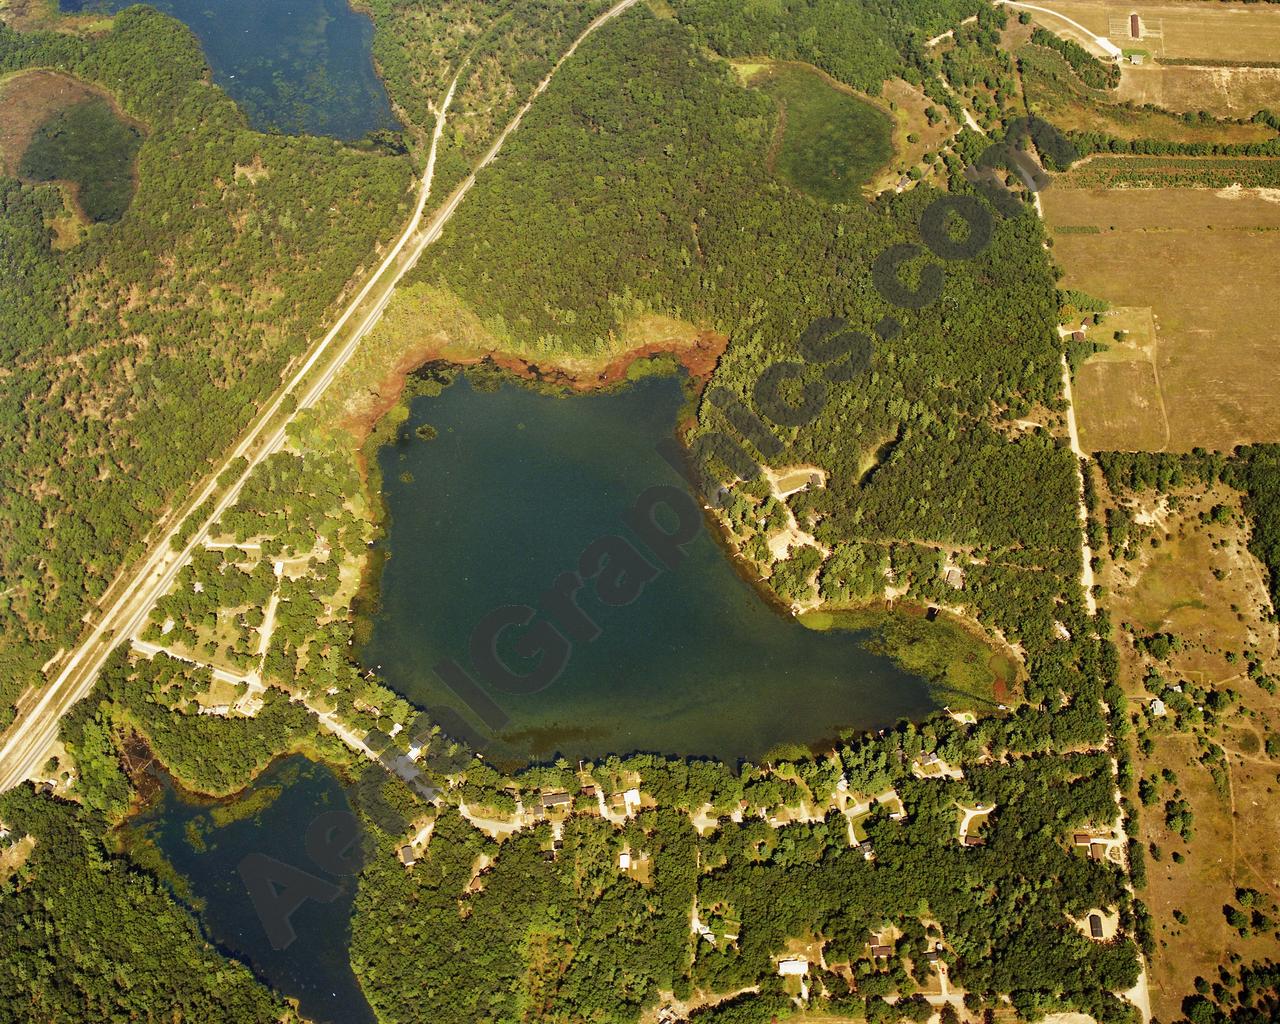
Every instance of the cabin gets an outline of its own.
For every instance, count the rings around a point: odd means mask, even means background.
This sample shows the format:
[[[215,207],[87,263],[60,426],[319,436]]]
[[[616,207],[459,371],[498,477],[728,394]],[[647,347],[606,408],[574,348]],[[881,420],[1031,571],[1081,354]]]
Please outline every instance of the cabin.
[[[1088,919],[1089,923],[1090,935],[1093,939],[1103,939],[1103,927],[1101,917],[1096,913],[1091,913]]]

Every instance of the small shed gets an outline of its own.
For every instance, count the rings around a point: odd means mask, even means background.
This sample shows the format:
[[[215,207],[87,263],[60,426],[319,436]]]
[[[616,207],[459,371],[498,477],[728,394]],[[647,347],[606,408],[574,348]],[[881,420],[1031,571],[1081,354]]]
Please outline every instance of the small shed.
[[[1103,926],[1101,918],[1097,913],[1091,913],[1088,919],[1091,938],[1098,939],[1103,938]]]

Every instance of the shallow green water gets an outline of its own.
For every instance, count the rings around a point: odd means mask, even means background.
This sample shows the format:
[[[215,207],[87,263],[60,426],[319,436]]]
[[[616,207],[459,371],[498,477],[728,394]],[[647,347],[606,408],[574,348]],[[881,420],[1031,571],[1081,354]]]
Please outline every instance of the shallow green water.
[[[354,12],[343,0],[150,0],[151,5],[185,23],[198,37],[217,83],[242,106],[254,128],[294,134],[306,133],[355,140],[376,129],[397,127],[385,88],[375,73],[371,52],[374,25],[366,14]],[[70,12],[89,10],[119,11],[137,0],[61,0],[61,9]]]
[[[436,397],[417,397],[398,439],[379,452],[389,517],[379,608],[361,658],[405,696],[429,710],[455,708],[478,730],[481,725],[432,669],[445,656],[469,667],[469,636],[488,611],[506,604],[541,605],[540,598],[562,571],[576,567],[587,544],[609,533],[635,538],[622,519],[639,494],[654,485],[685,485],[654,447],[671,434],[683,398],[674,378],[648,378],[618,393],[556,398],[507,382],[495,393],[481,393],[463,378]],[[816,743],[847,727],[870,728],[925,714],[935,706],[924,682],[860,645],[865,636],[846,632],[814,633],[769,607],[737,571],[706,529],[700,529],[680,567],[656,577],[628,606],[608,608],[584,588],[580,605],[602,629],[596,640],[575,642],[567,668],[555,683],[533,695],[512,695],[483,687],[511,720],[488,748],[499,757],[585,756],[641,750],[750,759],[783,742]],[[510,652],[519,627],[508,631],[500,648],[513,668],[532,667]],[[439,432],[433,441],[415,436],[422,423]]]
[[[329,769],[297,755],[276,763],[245,791],[227,802],[192,801],[181,795],[167,782],[160,798],[131,824],[135,833],[153,841],[190,891],[182,895],[197,903],[199,917],[209,937],[231,955],[245,962],[276,991],[299,1000],[302,1015],[319,1024],[364,1024],[374,1019],[349,966],[350,916],[356,883],[354,875],[334,874],[317,864],[306,840],[308,827],[323,814],[351,809],[338,780]],[[296,885],[289,869],[301,870],[337,892],[326,902],[308,898],[287,918],[297,937],[282,949],[274,948],[263,919],[251,898],[244,873],[247,858],[263,854],[284,867],[267,869],[273,882]]]

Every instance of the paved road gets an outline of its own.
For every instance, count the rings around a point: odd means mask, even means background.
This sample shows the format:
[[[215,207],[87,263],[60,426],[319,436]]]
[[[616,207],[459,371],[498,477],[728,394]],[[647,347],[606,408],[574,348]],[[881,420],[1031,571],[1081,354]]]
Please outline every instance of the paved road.
[[[161,536],[121,588],[119,596],[101,612],[96,625],[67,657],[58,675],[39,692],[39,698],[10,728],[0,749],[0,791],[14,787],[43,764],[57,735],[59,717],[89,692],[103,663],[117,642],[141,630],[156,599],[167,592],[190,553],[205,540],[209,525],[233,504],[254,466],[283,444],[292,412],[273,430],[272,422],[291,398],[299,411],[313,405],[330,385],[366,333],[379,320],[401,278],[411,269],[424,249],[436,240],[475,182],[477,173],[488,165],[563,64],[590,34],[635,4],[638,0],[622,0],[592,22],[578,37],[542,81],[470,175],[424,228],[420,223],[431,191],[438,145],[461,70],[456,75],[441,106],[414,212],[406,229],[375,272],[301,366],[185,507],[194,511],[214,494],[218,475],[242,456],[249,466],[216,503],[211,513],[178,553],[170,545],[186,516],[178,518],[171,529]],[[326,355],[353,318],[357,320],[369,297],[378,297],[318,378],[309,384],[305,380]]]

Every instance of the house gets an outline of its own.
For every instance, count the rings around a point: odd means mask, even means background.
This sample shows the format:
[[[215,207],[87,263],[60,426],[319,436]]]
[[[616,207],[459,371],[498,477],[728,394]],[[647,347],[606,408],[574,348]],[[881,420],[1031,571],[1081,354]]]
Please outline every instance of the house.
[[[934,963],[938,961],[940,957],[940,947],[936,942],[932,947],[926,951],[925,956],[926,960],[930,963]]]
[[[778,974],[781,976],[803,976],[807,974],[809,964],[807,958],[803,957],[790,957],[778,960]]]
[[[958,591],[964,589],[965,577],[963,570],[955,566],[947,566],[942,575],[944,582],[953,589]]]
[[[623,796],[624,806],[628,815],[633,814],[639,810],[641,802],[641,797],[639,789],[632,787],[623,792]]]
[[[407,867],[413,866],[416,862],[416,857],[412,845],[405,844],[398,851],[398,857],[402,863]]]
[[[559,807],[564,807],[572,804],[572,797],[566,792],[543,794],[541,797],[541,802],[544,809],[549,811]]]
[[[1101,917],[1096,913],[1091,913],[1088,918],[1091,937],[1095,939],[1103,939],[1103,927]]]
[[[967,847],[977,847],[985,845],[985,840],[983,837],[974,835],[965,835],[962,840],[962,844]]]
[[[1093,841],[1093,837],[1087,833],[1075,833],[1073,836],[1073,843],[1075,846],[1086,847]]]
[[[1167,713],[1167,709],[1165,704],[1160,698],[1156,698],[1151,701],[1150,708],[1151,715],[1154,717],[1164,717]]]
[[[553,850],[557,852],[561,851],[564,847],[564,843],[562,839],[555,839],[553,842]]]
[[[1084,342],[1086,338],[1085,332],[1081,330],[1072,331],[1071,338],[1073,342]]]
[[[873,861],[875,858],[875,852],[871,841],[867,840],[860,844],[860,848],[866,861]]]
[[[892,947],[886,944],[876,943],[870,944],[870,954],[873,959],[888,959],[893,953]]]
[[[1105,859],[1107,850],[1107,845],[1102,842],[1092,842],[1089,847],[1089,855],[1091,860],[1096,861],[1101,861]]]
[[[542,850],[542,857],[544,861],[553,861],[557,858],[554,849]]]
[[[1144,59],[1142,54],[1138,53],[1129,54],[1129,60],[1132,65],[1141,66]]]
[[[596,788],[594,784],[587,784],[582,786],[581,793],[584,797],[594,798],[596,795]]]

